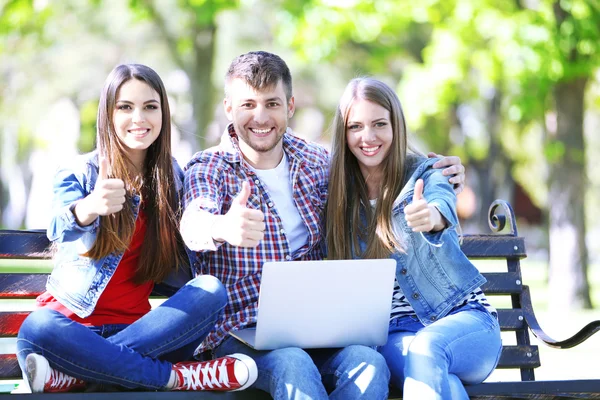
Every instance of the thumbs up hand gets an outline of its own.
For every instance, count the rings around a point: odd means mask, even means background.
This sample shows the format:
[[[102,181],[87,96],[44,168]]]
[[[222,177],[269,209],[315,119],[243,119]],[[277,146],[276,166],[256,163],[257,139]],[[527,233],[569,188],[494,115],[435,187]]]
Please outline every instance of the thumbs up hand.
[[[91,224],[99,216],[105,216],[113,214],[122,210],[125,199],[125,184],[121,179],[109,178],[108,173],[109,166],[108,161],[105,157],[99,156],[99,174],[93,191],[86,197],[82,200],[78,202],[74,210],[75,215],[79,224],[83,226]]]
[[[412,203],[405,207],[404,212],[407,225],[412,228],[413,232],[429,232],[442,230],[445,226],[444,220],[439,211],[435,206],[429,204],[423,195],[424,183],[422,179],[418,179],[415,185],[413,199]]]
[[[233,200],[230,209],[226,214],[215,219],[212,228],[212,236],[215,241],[228,243],[235,246],[252,248],[257,246],[264,237],[265,225],[263,211],[247,208],[247,204],[251,191],[250,186],[247,182],[243,182],[242,189]]]
[[[125,194],[126,194],[124,182],[120,179],[109,179],[108,174],[108,161],[105,157],[100,157],[99,176],[93,192],[87,198],[91,197],[91,211],[97,214],[104,216],[113,214],[121,210],[125,201]]]

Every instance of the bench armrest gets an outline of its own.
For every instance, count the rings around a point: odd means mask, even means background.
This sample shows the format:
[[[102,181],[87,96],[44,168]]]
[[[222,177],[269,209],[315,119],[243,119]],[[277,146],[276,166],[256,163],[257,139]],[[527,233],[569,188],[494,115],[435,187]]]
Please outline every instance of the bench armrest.
[[[573,347],[583,342],[600,330],[600,320],[596,320],[589,323],[573,336],[567,339],[560,341],[554,340],[543,331],[536,318],[533,309],[528,285],[524,285],[521,293],[523,315],[532,333],[542,342],[552,348],[565,349]]]

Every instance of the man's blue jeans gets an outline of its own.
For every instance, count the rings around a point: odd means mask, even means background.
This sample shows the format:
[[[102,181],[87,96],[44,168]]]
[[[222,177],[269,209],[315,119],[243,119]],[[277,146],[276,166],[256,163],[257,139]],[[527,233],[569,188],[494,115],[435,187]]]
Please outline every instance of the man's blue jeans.
[[[502,348],[499,325],[497,319],[477,303],[469,303],[449,315],[425,327],[416,317],[408,316],[395,319],[390,322],[390,331],[387,344],[377,349],[385,357],[391,372],[391,383],[403,390],[403,399],[469,400],[463,384],[479,384],[489,376],[497,364]]]
[[[24,372],[26,355],[33,352],[40,354],[47,358],[51,366],[74,377],[87,381],[108,385],[116,385],[131,389],[136,388],[159,390],[167,385],[171,372],[172,363],[191,359],[194,351],[215,324],[227,302],[226,290],[216,277],[205,275],[191,280],[167,300],[131,325],[108,325],[90,328],[73,321],[56,311],[42,308],[31,313],[22,324],[17,338],[17,355],[20,366]]]
[[[387,399],[389,390],[389,371],[384,358],[373,349],[365,346],[355,345],[340,349],[315,349],[305,350],[298,348],[285,348],[269,351],[256,351],[232,337],[228,337],[213,352],[217,358],[232,353],[243,353],[253,358],[258,366],[258,380],[251,386],[270,393],[274,400],[290,399],[303,400],[337,399],[344,400],[360,399],[371,400]]]

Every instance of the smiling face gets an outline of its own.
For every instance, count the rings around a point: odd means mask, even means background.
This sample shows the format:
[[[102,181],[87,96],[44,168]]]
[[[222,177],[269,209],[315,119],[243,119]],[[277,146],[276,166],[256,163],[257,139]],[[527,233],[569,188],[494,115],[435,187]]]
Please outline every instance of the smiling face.
[[[160,98],[159,94],[145,82],[135,79],[129,79],[119,89],[116,97],[115,108],[113,112],[113,121],[114,129],[117,135],[128,150],[128,155],[135,164],[142,165],[148,148],[159,136],[162,125],[162,116]]]
[[[361,171],[366,180],[368,176],[378,176],[382,169],[384,161],[389,153],[393,139],[393,131],[390,119],[390,112],[385,108],[368,100],[356,99],[351,106],[348,116],[346,127],[346,132],[347,146],[357,160]]]
[[[276,85],[261,89],[256,89],[247,84],[244,80],[236,78],[229,81],[227,90],[228,96],[224,101],[225,112],[232,123],[239,140],[240,149],[246,160],[255,167],[261,169],[274,168],[283,157],[282,138],[287,128],[289,119],[294,115],[294,100],[293,96],[287,102],[285,91],[281,79]]]

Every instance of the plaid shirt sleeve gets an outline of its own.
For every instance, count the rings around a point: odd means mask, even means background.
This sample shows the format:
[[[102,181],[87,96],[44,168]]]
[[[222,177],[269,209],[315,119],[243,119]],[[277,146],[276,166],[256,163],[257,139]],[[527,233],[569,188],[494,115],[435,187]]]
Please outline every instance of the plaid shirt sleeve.
[[[185,243],[190,250],[199,252],[210,251],[215,251],[221,244],[214,241],[211,234],[211,228],[217,215],[221,214],[222,199],[221,195],[223,183],[222,176],[220,169],[215,160],[204,161],[200,156],[191,160],[186,169],[184,183],[184,211],[180,225],[180,230]]]

